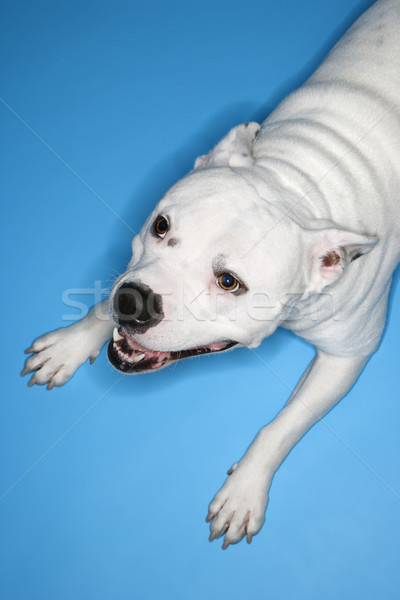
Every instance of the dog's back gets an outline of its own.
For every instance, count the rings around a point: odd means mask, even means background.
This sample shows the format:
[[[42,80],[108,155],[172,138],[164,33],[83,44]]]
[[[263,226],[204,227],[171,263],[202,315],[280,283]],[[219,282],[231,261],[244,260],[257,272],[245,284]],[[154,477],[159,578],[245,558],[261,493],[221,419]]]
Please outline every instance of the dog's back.
[[[362,229],[390,241],[394,269],[400,254],[400,4],[400,0],[378,0],[350,29],[329,54],[323,63],[304,85],[285,99],[263,124],[261,133],[255,145],[255,156],[263,165],[275,168],[274,160],[280,171],[292,184],[299,186],[299,191],[311,205],[315,216],[330,219],[358,231]],[[293,175],[296,170],[304,175],[303,183]],[[312,189],[306,185],[310,179],[313,183]],[[284,162],[292,168],[285,170]]]

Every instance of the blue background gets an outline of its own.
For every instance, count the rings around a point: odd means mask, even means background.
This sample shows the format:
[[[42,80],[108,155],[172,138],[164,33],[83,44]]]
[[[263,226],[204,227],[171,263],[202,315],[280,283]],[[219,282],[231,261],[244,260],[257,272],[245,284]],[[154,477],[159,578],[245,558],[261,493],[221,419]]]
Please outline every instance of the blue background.
[[[19,375],[24,359],[22,352],[39,334],[66,324],[63,315],[78,311],[64,306],[61,295],[69,288],[91,288],[97,279],[106,286],[124,269],[130,254],[131,232],[104,203],[108,204],[135,232],[166,189],[191,168],[196,156],[206,151],[234,125],[251,119],[262,120],[285,95],[304,80],[354,18],[370,3],[351,0],[230,0],[121,2],[2,1],[0,14],[1,64],[0,84],[2,233],[2,362],[0,519],[1,523],[0,597],[10,599],[214,599],[264,598],[353,599],[398,598],[400,537],[399,410],[399,310],[393,310],[400,290],[392,289],[390,321],[382,345],[350,395],[310,432],[284,463],[273,483],[266,524],[251,546],[242,543],[222,553],[219,541],[209,544],[204,520],[208,503],[223,482],[226,469],[241,456],[258,429],[278,412],[313,354],[313,349],[287,332],[278,332],[254,353],[246,350],[185,361],[154,375],[123,378],[109,366],[104,351],[92,368],[85,364],[65,387],[48,392],[40,387],[29,388]],[[91,295],[77,298],[91,305]]]

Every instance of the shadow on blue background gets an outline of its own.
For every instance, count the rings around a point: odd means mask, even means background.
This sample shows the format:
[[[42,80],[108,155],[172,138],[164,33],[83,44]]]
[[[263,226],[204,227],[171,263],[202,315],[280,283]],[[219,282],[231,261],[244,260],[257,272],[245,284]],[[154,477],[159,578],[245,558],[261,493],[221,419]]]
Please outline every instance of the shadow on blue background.
[[[67,324],[62,316],[72,311],[61,302],[65,289],[90,288],[97,279],[108,286],[130,258],[131,232],[104,206],[103,200],[136,232],[149,212],[170,185],[192,168],[195,158],[213,146],[235,123],[263,119],[287,93],[302,83],[355,17],[371,3],[345,0],[267,1],[167,2],[155,0],[143,4],[124,2],[2,2],[0,25],[2,65],[0,118],[2,175],[0,192],[5,208],[2,239],[3,271],[3,399],[1,405],[1,597],[5,599],[47,598],[185,599],[224,598],[393,599],[398,597],[399,510],[398,365],[399,315],[397,309],[399,271],[390,302],[390,321],[381,347],[348,397],[304,438],[283,465],[274,481],[265,526],[250,547],[242,543],[222,553],[219,542],[207,543],[206,505],[224,480],[226,469],[242,454],[259,428],[277,413],[314,353],[312,348],[286,331],[279,331],[256,351],[260,358],[245,349],[184,361],[153,375],[119,378],[103,352],[93,367],[83,366],[65,387],[48,393],[42,388],[30,388],[18,376],[23,360],[22,350],[40,333]]]

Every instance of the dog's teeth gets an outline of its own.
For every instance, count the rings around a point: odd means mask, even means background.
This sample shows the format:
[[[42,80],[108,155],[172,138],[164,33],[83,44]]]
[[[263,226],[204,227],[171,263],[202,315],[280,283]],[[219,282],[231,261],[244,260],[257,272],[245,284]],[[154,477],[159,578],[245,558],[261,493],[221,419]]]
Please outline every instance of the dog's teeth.
[[[123,335],[122,337],[118,332],[118,328],[116,326],[113,331],[113,339],[114,341],[118,341],[122,339],[123,339]]]
[[[137,355],[136,355],[134,359],[135,364],[136,363],[142,360],[146,356],[145,353],[141,353]]]

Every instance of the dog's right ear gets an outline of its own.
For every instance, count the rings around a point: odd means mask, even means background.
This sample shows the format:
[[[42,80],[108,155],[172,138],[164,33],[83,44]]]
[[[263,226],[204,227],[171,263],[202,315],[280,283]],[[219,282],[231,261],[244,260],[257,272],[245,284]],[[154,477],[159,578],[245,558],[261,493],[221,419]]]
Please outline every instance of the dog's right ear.
[[[220,142],[210,151],[208,155],[203,155],[195,160],[194,170],[203,168],[217,166],[246,167],[251,166],[254,162],[252,151],[254,142],[258,136],[260,131],[260,125],[255,122],[250,122],[238,126],[232,129],[224,139]]]

